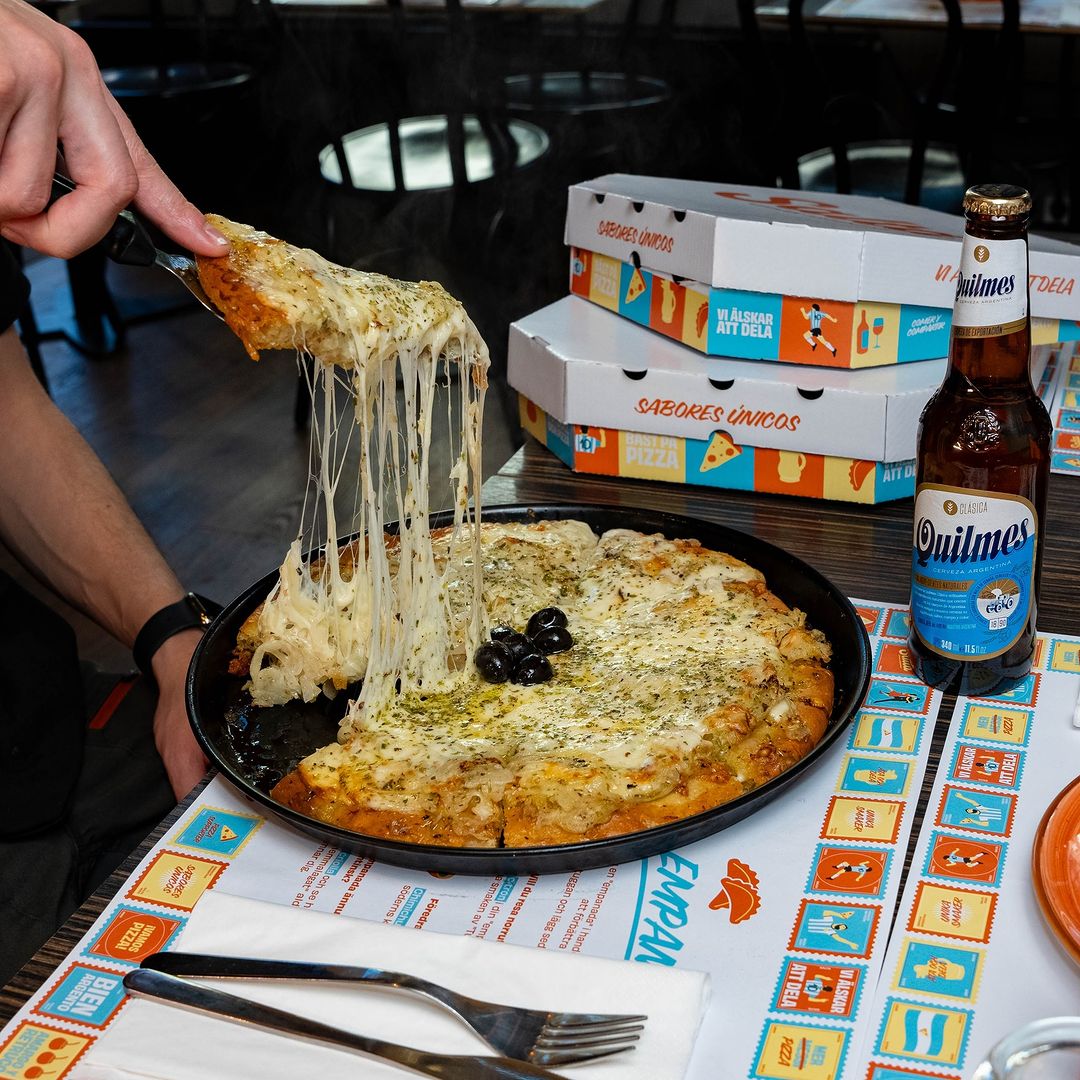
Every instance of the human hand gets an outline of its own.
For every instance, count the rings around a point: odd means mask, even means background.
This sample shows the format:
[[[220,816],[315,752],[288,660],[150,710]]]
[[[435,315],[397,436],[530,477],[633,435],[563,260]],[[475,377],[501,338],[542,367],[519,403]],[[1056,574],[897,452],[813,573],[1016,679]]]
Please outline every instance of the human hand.
[[[225,254],[228,244],[163,173],[104,84],[92,54],[82,38],[20,0],[0,0],[0,236],[50,255],[68,258],[99,241],[114,223],[117,213],[131,202],[180,246],[207,257]],[[48,207],[58,143],[62,143],[69,174],[78,189]]]
[[[153,672],[158,685],[159,695],[154,718],[155,742],[178,802],[205,776],[209,764],[192,732],[187,716],[185,700],[185,682],[192,654],[201,636],[201,631],[191,630],[174,635],[163,642],[152,658]]]

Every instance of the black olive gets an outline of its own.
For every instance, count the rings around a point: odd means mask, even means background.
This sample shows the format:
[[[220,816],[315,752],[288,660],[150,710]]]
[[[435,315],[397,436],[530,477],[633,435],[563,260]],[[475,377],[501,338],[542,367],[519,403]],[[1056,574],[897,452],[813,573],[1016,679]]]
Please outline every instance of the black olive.
[[[527,637],[519,632],[515,632],[502,639],[500,643],[509,650],[512,658],[512,666],[516,667],[525,657],[537,653],[536,645]]]
[[[533,614],[528,621],[526,633],[529,637],[534,637],[537,633],[552,627],[565,627],[567,623],[567,617],[561,609],[554,607],[542,608]]]
[[[574,639],[566,627],[562,626],[554,626],[542,630],[533,636],[532,640],[537,650],[541,653],[547,655],[564,652],[570,649],[574,643]]]
[[[515,662],[510,651],[504,644],[497,642],[489,642],[480,646],[477,650],[474,658],[474,662],[479,673],[484,680],[490,683],[501,683],[507,681],[515,667]]]
[[[518,633],[510,626],[505,624],[501,624],[492,627],[489,635],[491,640],[495,642],[503,642],[509,637]]]
[[[552,666],[545,656],[533,654],[524,658],[516,667],[513,673],[512,680],[515,684],[526,685],[531,685],[545,682],[552,678],[553,672]]]

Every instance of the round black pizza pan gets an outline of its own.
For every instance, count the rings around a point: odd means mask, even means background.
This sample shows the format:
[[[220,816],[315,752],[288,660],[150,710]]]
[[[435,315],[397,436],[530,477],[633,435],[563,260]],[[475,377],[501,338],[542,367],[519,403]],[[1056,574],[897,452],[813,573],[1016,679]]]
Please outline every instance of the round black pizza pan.
[[[583,505],[555,505],[535,507],[509,506],[484,508],[485,522],[533,521],[571,518],[587,522],[598,534],[613,528],[628,528],[675,538],[696,538],[708,547],[731,554],[764,572],[770,588],[788,604],[806,612],[811,627],[821,630],[832,643],[836,706],[823,739],[807,756],[782,775],[742,797],[695,816],[634,834],[566,845],[509,849],[453,848],[407,843],[363,835],[312,819],[275,803],[268,793],[273,784],[313,750],[334,740],[347,696],[254,709],[242,689],[242,680],[226,673],[240,625],[271,590],[277,571],[250,586],[212,622],[194,656],[187,683],[187,704],[193,731],[213,764],[247,796],[278,818],[304,833],[360,855],[410,868],[451,873],[500,874],[559,873],[637,860],[690,844],[733,824],[774,800],[812,768],[848,727],[865,694],[870,676],[870,649],[863,623],[844,594],[812,567],[784,551],[747,534],[706,521],[652,511]],[[432,528],[451,523],[448,515],[432,515]]]

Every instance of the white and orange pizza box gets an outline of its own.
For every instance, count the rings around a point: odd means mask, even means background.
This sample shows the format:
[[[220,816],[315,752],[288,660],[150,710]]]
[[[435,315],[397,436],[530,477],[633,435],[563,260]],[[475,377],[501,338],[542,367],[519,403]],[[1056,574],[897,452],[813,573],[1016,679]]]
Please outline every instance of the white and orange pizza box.
[[[940,358],[948,354],[952,309],[866,301],[850,302],[828,299],[820,295],[795,296],[717,287],[681,278],[575,246],[570,252],[570,292],[708,355],[841,368],[868,368]],[[1032,318],[1032,343],[1045,344],[1080,339],[1080,321]]]
[[[880,503],[912,496],[915,488],[915,461],[889,463],[735,444],[727,433],[719,429],[703,440],[563,423],[549,415],[523,395],[518,394],[521,426],[574,472],[743,491],[756,491],[868,504]]]
[[[963,217],[880,199],[615,173],[572,186],[569,193],[565,238],[568,245],[716,288],[855,303],[865,302],[952,310],[963,229]],[[1080,247],[1039,236],[1031,236],[1029,280],[1032,317],[1080,320]]]
[[[707,357],[577,297],[568,296],[510,325],[507,378],[513,387],[561,423],[708,441],[715,431],[722,431],[737,445],[881,462],[904,462],[914,457],[919,414],[944,377],[946,360],[857,371],[796,366]],[[1045,348],[1036,351],[1039,364],[1046,364]]]

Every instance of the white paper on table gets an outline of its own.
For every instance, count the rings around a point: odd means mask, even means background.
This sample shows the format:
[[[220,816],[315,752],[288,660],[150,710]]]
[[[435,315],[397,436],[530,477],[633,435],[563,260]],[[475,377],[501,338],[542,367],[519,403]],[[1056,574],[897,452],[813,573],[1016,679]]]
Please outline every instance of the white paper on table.
[[[864,1080],[856,1050],[884,950],[913,809],[919,791],[941,695],[913,681],[899,654],[907,634],[904,608],[854,601],[870,633],[876,672],[867,707],[849,730],[781,797],[725,830],[689,846],[641,861],[568,874],[486,876],[438,874],[395,867],[334,848],[288,826],[218,776],[156,845],[50,983],[21,1010],[4,1034],[29,1017],[71,1028],[94,1039],[81,1060],[94,1061],[98,1046],[139,1001],[108,1012],[123,990],[89,1003],[76,998],[80,978],[101,985],[131,969],[112,945],[127,920],[149,911],[197,925],[221,894],[269,901],[304,917],[320,912],[346,915],[338,922],[398,925],[424,943],[448,935],[524,946],[536,951],[636,961],[622,971],[674,968],[709,971],[713,993],[689,1065],[688,1080],[764,1073],[755,1064],[769,1037],[780,1054],[791,1035],[813,1054],[825,1051],[830,1079]],[[826,998],[791,1008],[777,997],[780,977],[808,954],[797,934],[808,905],[838,910],[878,911],[871,949],[853,954],[826,941],[834,956],[811,952],[810,958],[861,973],[859,993],[843,1001]],[[836,840],[826,837],[830,807],[838,798],[871,814],[898,809],[897,832],[891,840],[879,830]],[[891,862],[871,892],[855,871],[812,888],[812,868],[836,842],[827,876],[848,857],[858,863],[868,848],[889,849]],[[89,1008],[98,1026],[68,1025],[72,1003]],[[588,1066],[581,1076],[619,1075],[615,1061]],[[878,769],[889,788],[858,787]],[[167,947],[192,948],[187,938]]]
[[[594,958],[558,956],[536,950],[347,919],[211,892],[202,898],[178,946],[189,952],[354,964],[409,972],[483,999],[559,1011],[643,1013],[649,1017],[637,1050],[560,1072],[567,1077],[619,1078],[623,1080],[679,1080],[684,1074],[706,1002],[708,979],[703,973],[654,968]],[[170,1080],[229,1080],[248,1075],[270,1080],[308,1075],[322,1078],[401,1077],[401,1067],[142,1000],[130,1001],[74,1074],[84,1080],[101,1080],[126,1073]],[[439,1006],[399,992],[369,988],[250,980],[201,980],[229,992],[380,1039],[444,1053],[488,1054],[492,1052],[464,1025]]]

